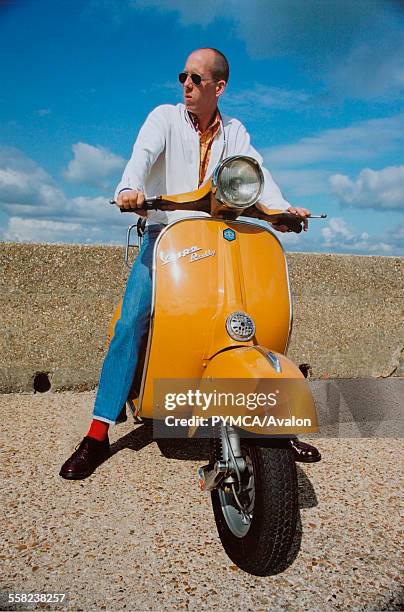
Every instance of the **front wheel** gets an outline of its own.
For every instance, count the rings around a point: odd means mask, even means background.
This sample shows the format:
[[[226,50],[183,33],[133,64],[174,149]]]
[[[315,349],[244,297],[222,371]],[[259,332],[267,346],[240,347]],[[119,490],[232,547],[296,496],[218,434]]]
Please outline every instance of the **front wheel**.
[[[274,448],[242,443],[242,453],[247,465],[242,494],[236,495],[234,488],[228,487],[213,490],[211,494],[215,519],[219,535],[223,546],[230,559],[243,570],[253,575],[264,576],[276,574],[286,567],[288,554],[292,546],[298,519],[298,488],[295,462],[290,448]]]

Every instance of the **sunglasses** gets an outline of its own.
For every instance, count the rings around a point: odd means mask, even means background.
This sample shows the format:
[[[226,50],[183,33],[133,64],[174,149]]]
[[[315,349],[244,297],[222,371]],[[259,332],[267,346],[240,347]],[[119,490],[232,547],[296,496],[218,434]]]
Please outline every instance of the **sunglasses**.
[[[195,73],[182,72],[178,75],[179,83],[184,84],[189,75],[192,81],[195,85],[200,85],[202,81],[210,81],[214,82],[213,80],[209,79],[202,78],[200,75]]]

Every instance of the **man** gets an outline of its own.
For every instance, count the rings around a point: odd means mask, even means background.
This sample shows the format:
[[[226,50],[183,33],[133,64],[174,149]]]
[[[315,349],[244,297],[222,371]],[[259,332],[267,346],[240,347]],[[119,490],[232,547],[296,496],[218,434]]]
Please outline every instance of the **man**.
[[[213,48],[196,49],[188,58],[184,70],[178,77],[183,87],[184,104],[159,106],[151,112],[140,131],[131,156],[115,194],[117,205],[122,209],[140,209],[146,197],[166,193],[180,193],[192,191],[208,179],[220,160],[231,155],[242,154],[255,157],[262,167],[262,158],[250,144],[250,138],[245,128],[237,119],[221,116],[217,104],[226,87],[229,75],[228,63],[223,54]],[[146,344],[150,315],[152,288],[151,273],[153,246],[162,228],[176,219],[201,214],[196,212],[139,211],[139,215],[147,217],[146,230],[142,246],[130,273],[124,296],[121,315],[103,365],[93,412],[93,418],[89,431],[77,449],[61,468],[60,475],[68,479],[86,478],[109,454],[108,428],[110,424],[115,424],[128,396],[139,359]],[[265,181],[263,193],[258,206],[264,211],[270,208],[288,210],[301,218],[307,231],[309,210],[289,206],[267,170],[262,168]],[[321,459],[320,453],[314,447],[293,439],[290,443],[297,460],[313,462]],[[278,231],[287,231],[286,226],[277,226]]]

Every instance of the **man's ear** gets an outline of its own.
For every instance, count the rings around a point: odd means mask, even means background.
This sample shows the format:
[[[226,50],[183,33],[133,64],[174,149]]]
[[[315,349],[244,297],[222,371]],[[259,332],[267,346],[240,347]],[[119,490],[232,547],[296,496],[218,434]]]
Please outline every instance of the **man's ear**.
[[[216,95],[217,97],[221,96],[224,92],[227,84],[225,80],[219,80],[216,84]]]

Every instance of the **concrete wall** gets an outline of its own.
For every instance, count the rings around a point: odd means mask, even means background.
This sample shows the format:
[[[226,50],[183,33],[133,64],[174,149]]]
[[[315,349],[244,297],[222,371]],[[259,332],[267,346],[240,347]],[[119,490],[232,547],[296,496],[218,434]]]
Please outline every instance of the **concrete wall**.
[[[0,392],[31,391],[36,373],[47,373],[53,390],[70,389],[89,389],[97,384],[99,370],[105,350],[105,342],[107,326],[124,288],[127,272],[123,262],[123,250],[119,247],[16,244],[1,243],[0,251]],[[402,321],[403,277],[403,258],[308,254],[290,254],[288,258],[294,301],[294,328],[288,355],[298,364],[308,364],[310,376],[315,379],[326,378],[383,377],[403,375],[402,359],[404,342]]]

